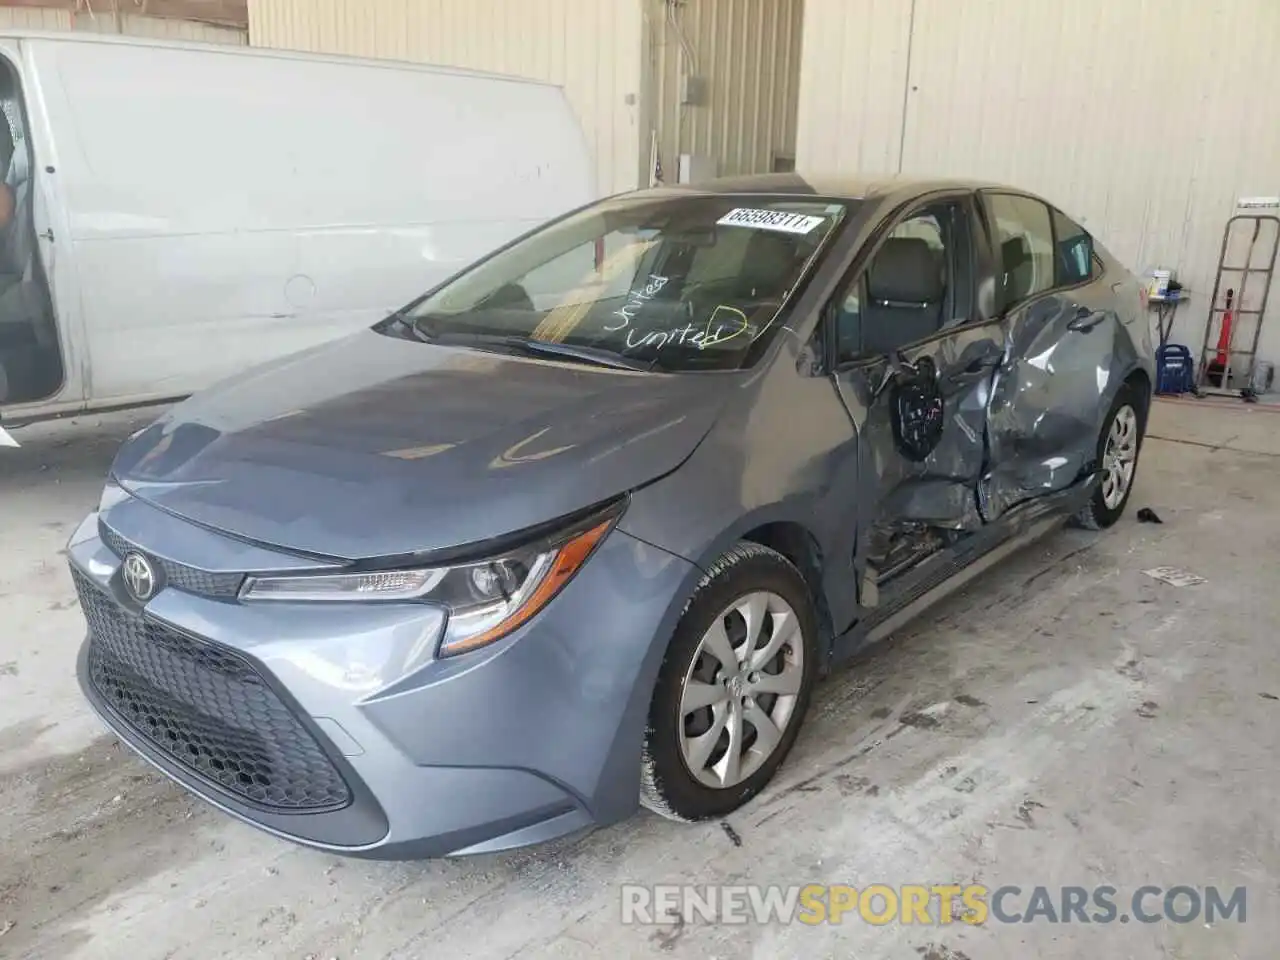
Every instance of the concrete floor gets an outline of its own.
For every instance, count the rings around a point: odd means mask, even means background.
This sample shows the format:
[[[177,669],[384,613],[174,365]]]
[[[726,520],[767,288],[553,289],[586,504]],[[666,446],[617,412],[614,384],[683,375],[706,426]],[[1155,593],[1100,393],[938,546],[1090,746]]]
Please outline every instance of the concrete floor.
[[[463,861],[389,865],[337,860],[279,842],[212,812],[155,776],[103,732],[79,698],[72,671],[83,626],[60,550],[75,522],[93,505],[113,449],[142,419],[102,418],[22,431],[23,450],[0,452],[0,956],[65,958],[362,957],[841,957],[946,960],[1100,957],[1252,958],[1272,955],[1279,933],[1280,846],[1274,797],[1280,792],[1280,657],[1276,653],[1280,598],[1275,572],[1280,536],[1280,415],[1235,404],[1158,403],[1129,515],[1103,536],[1068,530],[1013,558],[866,658],[822,685],[796,751],[768,793],[723,826],[678,826],[646,814],[581,839],[519,854]],[[619,883],[942,883],[975,880],[987,885],[1115,885],[1123,896],[1142,884],[1248,887],[1248,922],[920,927],[896,925],[623,927]],[[1160,565],[1180,565],[1209,579],[1180,589],[1153,581],[1140,571]],[[905,725],[897,718],[922,707],[938,723]],[[1154,506],[1164,525],[1137,524],[1139,506]]]

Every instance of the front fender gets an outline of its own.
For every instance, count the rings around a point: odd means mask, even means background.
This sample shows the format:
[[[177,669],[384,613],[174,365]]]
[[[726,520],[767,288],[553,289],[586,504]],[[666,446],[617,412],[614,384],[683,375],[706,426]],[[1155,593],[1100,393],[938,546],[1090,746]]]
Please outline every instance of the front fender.
[[[741,386],[721,410],[718,421],[691,456],[676,471],[634,491],[620,527],[631,535],[677,555],[704,571],[741,539],[753,539],[779,549],[779,525],[802,531],[816,548],[818,572],[805,571],[817,600],[838,632],[856,619],[853,560],[858,524],[859,463],[857,438],[849,415],[829,377],[809,375],[794,351],[783,350],[777,359]],[[696,577],[681,600],[682,605],[696,588]]]
[[[857,611],[852,563],[857,528],[853,496],[835,498],[833,502],[811,493],[797,493],[785,499],[753,505],[717,496],[699,496],[682,489],[678,474],[636,492],[618,527],[628,534],[688,561],[694,566],[668,610],[672,631],[706,573],[716,561],[742,540],[752,540],[779,550],[796,564],[811,587],[824,635],[819,638],[820,657],[826,658],[834,635],[854,620]],[[824,523],[824,515],[834,518]],[[856,489],[852,484],[842,490]]]

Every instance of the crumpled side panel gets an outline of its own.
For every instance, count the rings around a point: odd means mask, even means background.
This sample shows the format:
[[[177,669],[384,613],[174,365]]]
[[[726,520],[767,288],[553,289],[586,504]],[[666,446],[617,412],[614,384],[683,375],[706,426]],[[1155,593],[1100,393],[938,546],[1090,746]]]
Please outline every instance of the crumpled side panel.
[[[980,506],[987,521],[995,520],[1016,504],[1068,487],[1093,468],[1101,425],[1125,375],[1136,365],[1138,356],[1128,329],[1117,314],[1108,286],[1100,290],[1089,288],[1072,296],[1049,296],[1010,316],[1008,359],[995,378],[990,397],[987,421],[990,467],[980,487]],[[1083,318],[1094,323],[1086,329],[1072,329]]]

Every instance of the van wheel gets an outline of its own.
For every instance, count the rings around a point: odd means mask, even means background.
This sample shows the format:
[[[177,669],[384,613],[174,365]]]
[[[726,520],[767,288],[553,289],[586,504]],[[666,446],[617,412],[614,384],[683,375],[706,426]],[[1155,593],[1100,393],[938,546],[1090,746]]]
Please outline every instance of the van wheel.
[[[652,699],[642,761],[641,803],[652,811],[674,820],[695,821],[723,816],[745,804],[768,783],[794,744],[816,680],[816,617],[810,592],[800,572],[781,554],[755,543],[740,542],[710,568],[684,611],[662,665]]]
[[[1131,494],[1145,425],[1145,406],[1137,390],[1128,385],[1121,389],[1113,404],[1099,436],[1097,456],[1101,478],[1088,504],[1073,517],[1073,524],[1093,531],[1112,526],[1122,515]]]

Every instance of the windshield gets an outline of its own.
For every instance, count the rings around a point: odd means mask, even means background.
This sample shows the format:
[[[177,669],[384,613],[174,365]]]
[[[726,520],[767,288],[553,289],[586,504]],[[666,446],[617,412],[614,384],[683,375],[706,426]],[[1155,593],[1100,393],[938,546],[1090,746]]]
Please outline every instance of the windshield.
[[[510,347],[517,344],[572,354],[615,357],[629,365],[677,371],[738,368],[752,345],[773,333],[782,307],[848,209],[848,204],[794,197],[672,195],[622,198],[604,201],[550,225],[475,266],[407,310],[404,317],[424,340]]]

